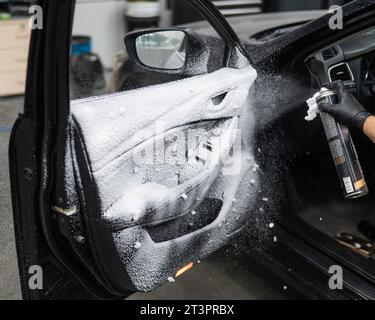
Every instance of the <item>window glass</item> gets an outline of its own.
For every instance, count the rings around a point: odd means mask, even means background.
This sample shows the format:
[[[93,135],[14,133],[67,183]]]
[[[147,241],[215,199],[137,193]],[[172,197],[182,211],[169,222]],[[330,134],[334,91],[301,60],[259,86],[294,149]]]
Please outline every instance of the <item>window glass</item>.
[[[124,37],[127,32],[140,29],[167,28],[173,28],[172,10],[167,5],[167,1],[116,1],[106,0],[88,1],[80,0],[76,4],[71,47],[71,100],[139,88],[182,79],[194,75],[194,70],[182,74],[150,71],[139,67],[130,59],[124,43]],[[178,70],[183,66],[188,54],[197,54],[196,61],[202,63],[199,55],[204,55],[206,72],[212,72],[222,67],[224,52],[224,44],[212,27],[206,21],[185,26],[193,35],[193,39],[184,39],[184,33],[175,31],[163,32],[137,38],[136,44],[138,57],[143,64],[157,66],[163,69]],[[200,49],[191,48],[191,43],[198,40]]]

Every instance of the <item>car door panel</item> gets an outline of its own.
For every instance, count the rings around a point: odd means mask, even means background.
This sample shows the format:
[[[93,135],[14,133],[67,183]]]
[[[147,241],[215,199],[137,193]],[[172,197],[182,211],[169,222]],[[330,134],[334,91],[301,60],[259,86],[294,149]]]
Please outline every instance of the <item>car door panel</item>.
[[[131,284],[128,290],[149,291],[174,278],[179,269],[208,255],[221,247],[246,225],[246,215],[237,214],[233,205],[244,168],[250,164],[249,156],[243,158],[250,150],[243,150],[241,139],[244,132],[242,116],[249,107],[248,98],[249,91],[256,77],[256,72],[251,66],[241,69],[224,68],[213,73],[184,80],[102,97],[73,101],[71,105],[72,122],[71,151],[75,153],[73,162],[77,176],[81,176],[85,207],[91,207],[91,213],[82,210],[82,214],[88,217],[87,224],[97,225],[89,242],[97,253],[106,274],[111,278],[111,270],[114,266],[113,259],[105,259],[99,252],[105,250],[119,256],[120,263],[125,277],[129,277]],[[110,280],[116,288],[117,275]],[[228,166],[225,162],[226,158],[232,158]],[[82,177],[83,170],[91,178]],[[79,207],[82,200],[71,206]],[[103,246],[103,237],[107,243]]]
[[[251,155],[252,114],[248,96],[257,75],[256,71],[251,67],[238,38],[223,17],[208,0],[188,0],[201,11],[223,40],[225,49],[218,62],[224,68],[209,74],[193,73],[199,76],[142,89],[75,101],[69,100],[69,38],[74,1],[63,0],[59,2],[40,1],[49,21],[43,33],[34,30],[31,44],[25,112],[14,129],[10,150],[13,199],[15,221],[23,222],[16,231],[23,296],[28,299],[45,299],[71,296],[71,288],[82,288],[79,296],[104,299],[125,297],[135,291],[150,291],[179,276],[194,263],[222,247],[234,236],[247,226],[257,192],[250,186],[248,177],[257,178],[256,166]],[[47,280],[45,289],[35,292],[29,288],[27,271],[31,264],[41,266]],[[167,158],[159,164],[143,160],[151,149]],[[30,125],[27,144],[18,130],[29,121]]]
[[[165,150],[161,150],[162,156],[167,152],[165,162],[161,164],[155,164],[153,159],[144,165],[140,163],[134,164],[133,155],[143,151],[143,143],[126,156],[128,179],[118,180],[118,184],[107,181],[111,188],[115,185],[122,186],[121,191],[122,196],[107,209],[103,215],[106,220],[119,220],[130,226],[141,223],[155,225],[171,219],[177,214],[182,214],[192,209],[198,198],[204,198],[220,168],[220,156],[228,153],[236,133],[237,119],[224,121],[209,123],[209,128],[203,122],[206,136],[181,148],[177,149],[177,141]],[[226,130],[226,140],[223,149],[213,155],[215,159],[210,158],[211,164],[207,166],[205,155],[200,155],[200,149],[204,147],[209,138],[216,138],[212,136],[215,130]],[[199,128],[195,131],[195,126],[185,126],[179,130],[174,130],[165,134],[165,138],[174,140],[179,137],[185,137],[189,129],[195,132],[203,132]],[[150,147],[162,146],[164,136],[160,136],[150,141]],[[161,208],[153,211],[152,216],[143,216],[149,206]],[[212,150],[217,146],[210,143]],[[113,178],[117,180],[119,175],[113,175]],[[198,143],[200,147],[195,147],[194,142]],[[196,138],[200,137],[196,135],[189,140]],[[171,142],[167,140],[167,145]],[[120,168],[124,167],[120,163]],[[191,178],[193,172],[195,176]],[[106,176],[102,174],[100,178]],[[150,182],[151,177],[154,182]],[[191,144],[191,153],[189,148]],[[158,192],[154,191],[159,188]],[[208,149],[207,153],[211,153]]]

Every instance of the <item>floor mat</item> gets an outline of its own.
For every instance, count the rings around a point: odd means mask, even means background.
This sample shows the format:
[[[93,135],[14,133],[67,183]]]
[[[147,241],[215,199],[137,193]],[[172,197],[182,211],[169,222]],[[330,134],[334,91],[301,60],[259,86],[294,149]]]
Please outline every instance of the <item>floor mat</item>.
[[[293,175],[295,184],[295,189],[300,202],[300,205],[297,211],[298,215],[306,222],[330,236],[335,237],[340,232],[346,232],[364,238],[364,237],[358,230],[358,224],[363,220],[367,220],[375,225],[375,199],[371,193],[363,198],[351,200],[346,200],[343,195],[336,172],[331,160],[328,156],[327,158],[318,160],[306,160],[296,170]]]
[[[357,227],[360,221],[367,220],[375,226],[375,208],[373,204],[365,201],[359,204],[358,203],[342,202],[334,202],[329,205],[324,205],[320,206],[318,205],[307,208],[299,213],[302,219],[306,222],[334,238],[339,232],[345,232],[363,238],[365,237],[359,232]]]

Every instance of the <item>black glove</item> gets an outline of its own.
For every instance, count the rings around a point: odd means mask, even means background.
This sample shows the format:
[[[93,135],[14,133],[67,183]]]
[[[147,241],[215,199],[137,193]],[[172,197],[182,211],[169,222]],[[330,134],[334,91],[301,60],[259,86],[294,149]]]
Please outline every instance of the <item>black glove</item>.
[[[337,82],[330,83],[327,88],[334,91],[338,94],[339,100],[339,104],[334,105],[328,104],[320,105],[319,107],[320,111],[325,112],[330,114],[340,123],[345,126],[349,128],[353,128],[358,130],[363,131],[364,125],[367,119],[372,115],[365,110],[365,109],[350,92],[346,91],[343,81],[335,81]]]

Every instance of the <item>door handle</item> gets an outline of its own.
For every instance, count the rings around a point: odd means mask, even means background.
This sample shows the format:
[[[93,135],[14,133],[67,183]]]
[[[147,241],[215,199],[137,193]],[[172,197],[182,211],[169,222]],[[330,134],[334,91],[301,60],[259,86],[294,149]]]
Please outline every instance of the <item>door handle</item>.
[[[211,97],[208,102],[209,108],[210,111],[215,112],[221,111],[231,105],[231,102],[235,101],[235,98],[236,88],[229,88]]]
[[[224,101],[227,96],[229,91],[227,91],[211,98],[211,100],[214,106],[218,106],[219,105]]]

